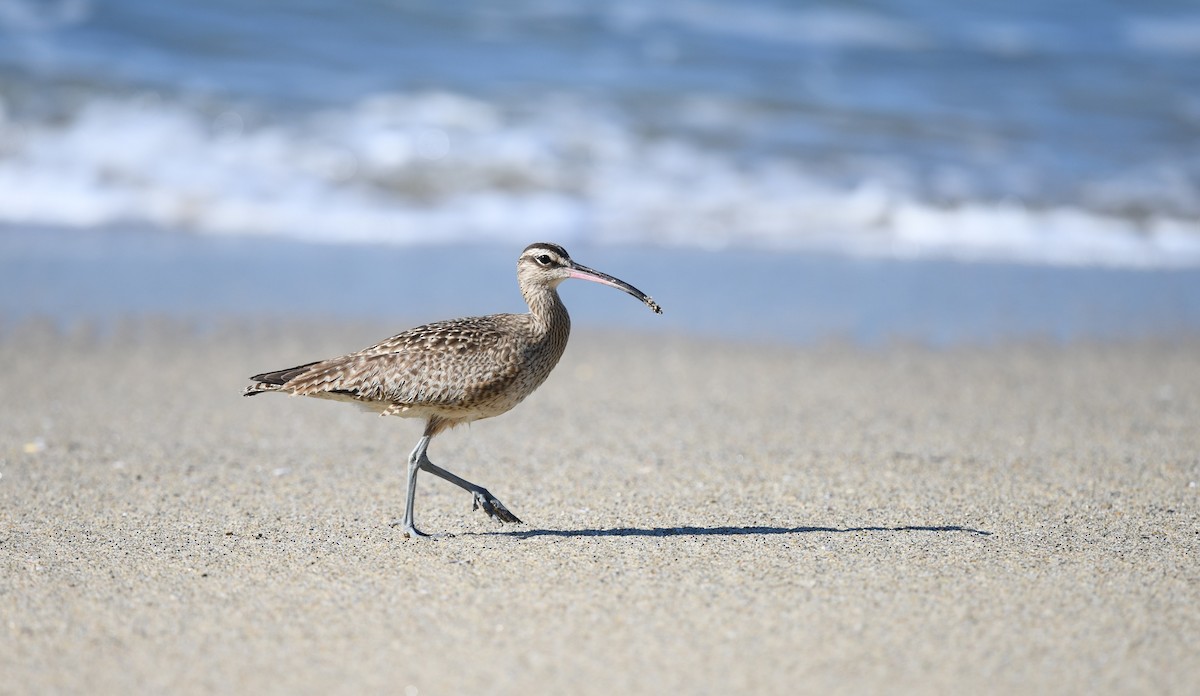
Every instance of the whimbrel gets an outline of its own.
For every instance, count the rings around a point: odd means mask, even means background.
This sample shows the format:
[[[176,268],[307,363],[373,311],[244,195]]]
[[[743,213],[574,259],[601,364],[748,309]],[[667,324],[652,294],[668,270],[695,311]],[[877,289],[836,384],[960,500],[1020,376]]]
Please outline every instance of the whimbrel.
[[[253,376],[244,396],[273,392],[352,402],[380,414],[425,419],[424,432],[408,459],[406,501],[402,524],[405,537],[428,536],[414,526],[414,502],[417,473],[424,470],[472,493],[475,508],[502,522],[517,523],[521,521],[487,490],[431,463],[426,453],[432,438],[450,427],[506,413],[544,383],[566,349],[571,321],[556,287],[567,278],[590,280],[622,290],[661,314],[662,310],[654,300],[626,282],[574,262],[560,245],[536,242],[525,248],[516,263],[519,288],[531,311],[527,314],[498,314],[437,322],[414,328],[355,353]]]

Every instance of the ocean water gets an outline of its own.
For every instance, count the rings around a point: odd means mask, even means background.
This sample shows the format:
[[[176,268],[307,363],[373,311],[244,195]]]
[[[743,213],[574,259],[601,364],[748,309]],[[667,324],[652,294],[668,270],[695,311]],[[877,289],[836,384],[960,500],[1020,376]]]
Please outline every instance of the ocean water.
[[[809,345],[830,342],[874,348],[900,341],[939,347],[1004,344],[1016,341],[1195,340],[1200,336],[1200,269],[1142,269],[926,259],[893,259],[829,253],[766,253],[756,250],[659,249],[630,245],[572,246],[574,259],[617,276],[653,296],[665,309],[661,317],[623,293],[592,283],[568,281],[560,288],[577,332],[617,331],[745,342]],[[298,322],[313,326],[381,325],[380,337],[420,323],[464,315],[526,311],[515,281],[515,261],[521,246],[501,244],[430,245],[323,244],[253,236],[165,235],[158,230],[98,230],[85,235],[65,229],[0,229],[0,336],[28,321],[49,319],[68,331],[90,326],[104,331],[130,317],[171,317],[202,327],[228,324]]]
[[[1186,0],[1093,0],[1086,2],[879,0],[828,2],[769,0],[510,0],[502,4],[436,0],[0,0],[0,321],[46,313],[62,318],[132,312],[398,313],[377,300],[454,312],[520,308],[477,303],[511,282],[512,259],[531,240],[558,240],[585,262],[626,277],[664,302],[668,330],[807,339],[844,334],[866,341],[896,335],[948,342],[1020,335],[1067,337],[1200,333],[1200,5]],[[572,300],[621,326],[636,308],[571,290]]]
[[[1148,268],[1200,266],[1200,6],[1189,0],[1091,0],[1087,2],[876,0],[850,2],[675,0],[511,0],[502,4],[435,0],[209,0],[0,0],[0,223],[86,228],[127,223],[186,233],[278,236],[337,243],[523,243],[544,237],[572,243],[696,249],[802,250],[893,258],[935,258]]]

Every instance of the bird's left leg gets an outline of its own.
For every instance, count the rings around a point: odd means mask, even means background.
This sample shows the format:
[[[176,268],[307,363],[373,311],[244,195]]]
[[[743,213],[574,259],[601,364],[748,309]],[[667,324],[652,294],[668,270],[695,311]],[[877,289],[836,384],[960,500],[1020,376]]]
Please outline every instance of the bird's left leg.
[[[430,473],[472,493],[474,499],[473,509],[481,509],[491,517],[505,523],[521,523],[521,520],[512,513],[496,498],[486,489],[468,481],[432,463],[423,450],[419,462],[420,469]]]
[[[416,482],[417,475],[422,467],[422,460],[427,461],[426,453],[431,437],[427,435],[422,437],[410,455],[408,461],[406,500],[403,522],[402,520],[404,537],[412,538],[429,536],[415,527],[414,514],[414,509]]]

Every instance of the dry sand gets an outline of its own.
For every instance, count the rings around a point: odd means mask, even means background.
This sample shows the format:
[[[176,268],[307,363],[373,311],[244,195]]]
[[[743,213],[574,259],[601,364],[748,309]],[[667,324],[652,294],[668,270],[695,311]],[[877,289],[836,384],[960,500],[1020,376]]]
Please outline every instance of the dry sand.
[[[471,509],[468,495],[427,475],[419,482],[417,524],[454,537],[407,541],[391,523],[402,513],[404,459],[420,434],[417,422],[371,416],[341,404],[240,394],[248,374],[357,348],[390,332],[385,328],[238,327],[195,333],[184,327],[136,323],[102,336],[20,327],[0,337],[0,692],[9,693],[784,693],[1186,693],[1200,683],[1200,344],[1039,345],[933,350],[914,346],[774,348],[578,333],[548,385],[512,413],[440,436],[429,452],[434,461],[486,486],[529,524],[504,528]]]

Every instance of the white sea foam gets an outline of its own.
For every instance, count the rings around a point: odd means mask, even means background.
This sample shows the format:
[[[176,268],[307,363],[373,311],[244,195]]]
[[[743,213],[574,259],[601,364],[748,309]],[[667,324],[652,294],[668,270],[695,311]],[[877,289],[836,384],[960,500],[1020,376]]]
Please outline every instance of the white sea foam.
[[[522,244],[533,238],[693,247],[830,250],[854,254],[1146,267],[1200,267],[1200,220],[1142,213],[1133,218],[1068,206],[1031,208],[1009,201],[968,200],[952,205],[929,204],[888,172],[838,185],[796,159],[767,157],[748,162],[678,139],[641,137],[618,116],[569,101],[544,103],[534,115],[517,116],[487,102],[447,93],[380,95],[349,106],[284,123],[226,105],[204,110],[152,97],[96,98],[66,121],[20,122],[0,108],[0,221],[85,227],[129,223],[209,233],[277,235],[338,243],[381,242],[398,244],[491,241]],[[1108,200],[1125,185],[1116,180],[1094,193]],[[1173,195],[1191,196],[1185,185]]]

